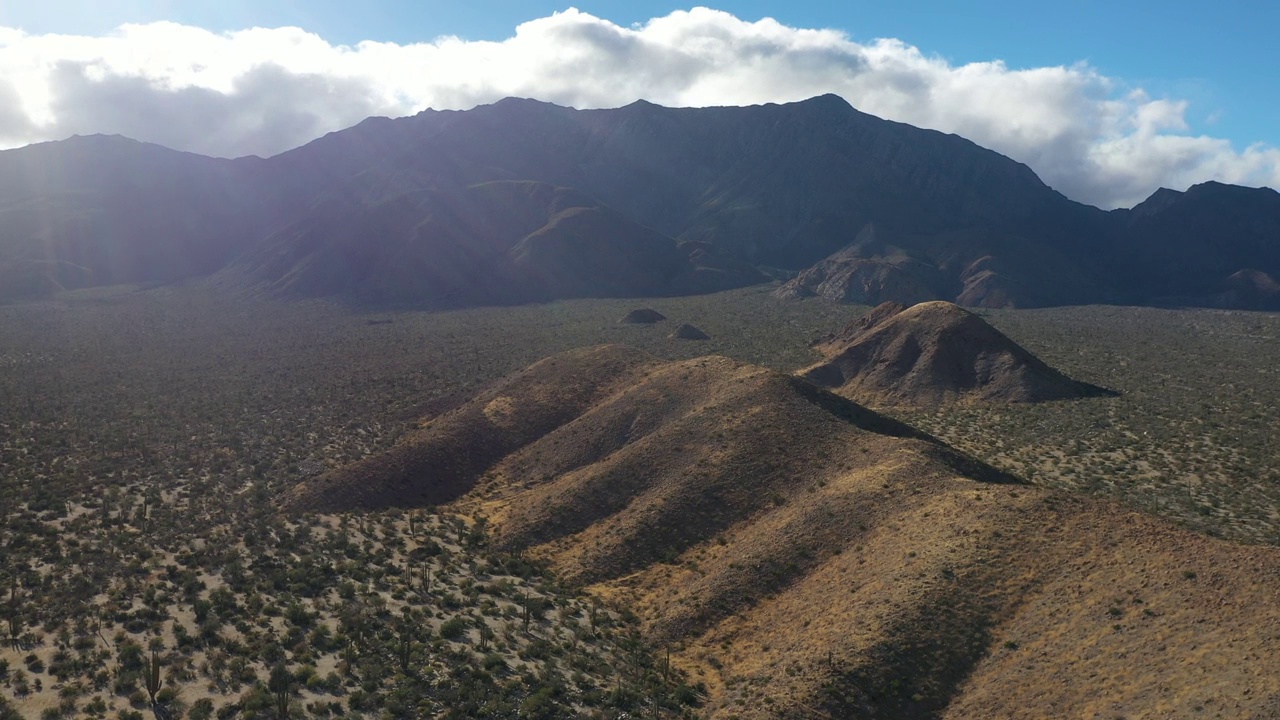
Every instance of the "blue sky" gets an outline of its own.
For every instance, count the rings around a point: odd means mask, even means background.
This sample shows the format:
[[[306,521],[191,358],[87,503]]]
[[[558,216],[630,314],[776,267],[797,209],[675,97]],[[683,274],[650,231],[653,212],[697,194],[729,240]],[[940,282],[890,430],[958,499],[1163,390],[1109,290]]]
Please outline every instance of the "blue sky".
[[[957,134],[1030,165],[1046,182],[1074,199],[1104,207],[1132,206],[1161,186],[1180,190],[1206,180],[1278,187],[1280,178],[1280,75],[1272,38],[1280,27],[1280,3],[1262,2],[1012,2],[841,2],[724,0],[705,9],[665,2],[579,0],[573,6],[541,0],[367,0],[222,0],[214,3],[170,0],[0,0],[0,149],[79,134],[114,133],[193,152],[220,156],[273,155],[372,115],[403,116],[429,108],[464,109],[514,94],[577,107],[616,107],[640,99],[676,106],[734,105],[792,101],[835,92],[866,113]]]
[[[1187,117],[1193,128],[1227,138],[1240,147],[1256,142],[1280,143],[1280,3],[1258,0],[1101,2],[1097,0],[1050,3],[1005,0],[888,2],[792,0],[786,3],[727,0],[706,4],[752,21],[767,16],[796,27],[841,29],[860,42],[890,36],[957,63],[1002,59],[1014,68],[1088,63],[1108,76],[1145,89],[1154,96],[1174,96],[1191,101]],[[690,4],[628,0],[547,2],[543,0],[363,0],[226,0],[193,2],[189,0],[0,0],[0,24],[33,32],[102,34],[125,22],[175,21],[219,31],[294,24],[341,45],[373,40],[412,43],[450,34],[473,40],[500,40],[510,36],[517,24],[572,6],[625,26],[686,8]]]

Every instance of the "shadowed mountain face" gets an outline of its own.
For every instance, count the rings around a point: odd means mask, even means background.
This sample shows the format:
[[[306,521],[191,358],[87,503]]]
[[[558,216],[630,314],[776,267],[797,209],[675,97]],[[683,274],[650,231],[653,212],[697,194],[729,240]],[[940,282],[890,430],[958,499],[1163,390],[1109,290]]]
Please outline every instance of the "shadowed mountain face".
[[[263,161],[255,158],[232,161],[211,159],[117,137],[95,136],[43,144],[0,153],[0,297],[100,285],[170,281],[213,273],[272,230],[289,204],[261,183]]]
[[[441,505],[488,518],[495,542],[549,562],[561,577],[640,615],[648,641],[672,648],[672,661],[709,688],[706,712],[712,718],[871,717],[896,718],[1082,717],[1105,707],[1108,717],[1222,702],[1240,703],[1237,717],[1264,717],[1280,697],[1280,675],[1264,663],[1280,625],[1280,552],[1211,540],[1108,505],[1023,485],[904,425],[795,378],[716,356],[668,363],[628,348],[609,346],[572,351],[539,362],[424,424],[392,450],[298,484],[284,500],[289,511]]]
[[[887,302],[815,346],[829,357],[800,373],[804,378],[854,399],[885,405],[927,406],[959,401],[1038,402],[1108,395],[1109,391],[1071,379],[1053,369],[974,314],[944,301],[931,301],[908,308]]]
[[[461,188],[452,187],[406,194],[372,205],[346,202],[329,205],[272,235],[233,264],[232,273],[267,282],[272,289],[287,295],[339,295],[375,303],[424,303],[439,307],[538,301],[569,297],[628,297],[721,289],[708,280],[674,241],[596,203],[582,193],[534,182],[492,182]],[[731,286],[752,282],[759,278],[747,267],[746,278],[726,283]]]
[[[515,98],[467,111],[427,112],[406,119],[372,119],[271,159],[212,160],[115,138],[81,138],[0,153],[0,295],[121,282],[164,281],[230,269],[235,280],[290,295],[337,296],[369,302],[483,304],[590,295],[653,295],[712,291],[764,280],[757,268],[801,273],[783,292],[853,302],[948,300],[975,306],[1026,306],[1103,301],[1268,304],[1268,296],[1243,295],[1227,280],[1241,270],[1280,278],[1280,195],[1208,183],[1183,193],[1163,191],[1133,210],[1108,213],[1070,201],[1040,182],[1027,167],[966,140],[862,114],[834,95],[797,103],[736,108],[671,109],[640,102],[619,109],[581,111]]]
[[[1254,309],[1280,309],[1280,298],[1274,278],[1280,277],[1280,193],[1268,188],[1254,189],[1211,182],[1193,187],[1183,193],[1163,189],[1131,210],[1112,213],[1125,222],[1118,262],[1130,275],[1127,281],[1158,303],[1200,305]]]

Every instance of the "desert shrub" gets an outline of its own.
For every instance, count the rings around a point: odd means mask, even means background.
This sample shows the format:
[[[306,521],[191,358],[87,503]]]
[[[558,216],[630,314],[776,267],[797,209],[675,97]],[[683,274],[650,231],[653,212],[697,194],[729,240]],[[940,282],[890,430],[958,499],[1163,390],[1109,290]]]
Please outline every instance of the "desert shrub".
[[[450,640],[457,640],[464,634],[468,626],[467,620],[463,617],[459,616],[455,616],[441,624],[439,631],[439,635],[443,638]]]

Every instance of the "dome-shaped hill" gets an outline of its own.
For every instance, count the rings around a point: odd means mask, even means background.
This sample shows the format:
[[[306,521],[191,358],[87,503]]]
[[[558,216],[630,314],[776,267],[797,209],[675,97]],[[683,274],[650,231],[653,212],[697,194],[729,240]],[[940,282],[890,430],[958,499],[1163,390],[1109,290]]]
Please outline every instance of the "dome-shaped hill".
[[[630,311],[619,321],[624,324],[652,324],[660,322],[667,318],[657,311],[649,308],[638,308]]]
[[[674,339],[693,340],[709,340],[710,336],[697,327],[687,323],[683,323],[674,330],[669,337]]]
[[[881,404],[919,406],[958,401],[1035,402],[1108,395],[1110,391],[1071,379],[1044,363],[976,315],[949,302],[932,301],[905,308],[888,302],[816,346],[828,359],[801,372],[802,376],[824,387],[837,388],[840,394]]]
[[[1258,310],[1280,310],[1280,283],[1269,274],[1256,270],[1246,269],[1236,272],[1226,279],[1226,291],[1216,298],[1216,304],[1222,307]]]

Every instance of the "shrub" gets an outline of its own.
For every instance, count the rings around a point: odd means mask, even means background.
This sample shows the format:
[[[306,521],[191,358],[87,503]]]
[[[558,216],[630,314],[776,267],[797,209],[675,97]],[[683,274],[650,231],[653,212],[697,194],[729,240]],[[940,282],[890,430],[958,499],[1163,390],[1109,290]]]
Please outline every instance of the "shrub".
[[[467,620],[461,616],[456,616],[447,620],[440,626],[439,635],[443,638],[450,640],[456,640],[464,634],[468,626]]]
[[[188,713],[189,720],[208,720],[213,716],[214,708],[212,700],[208,698],[200,698],[192,704],[191,708]]]

